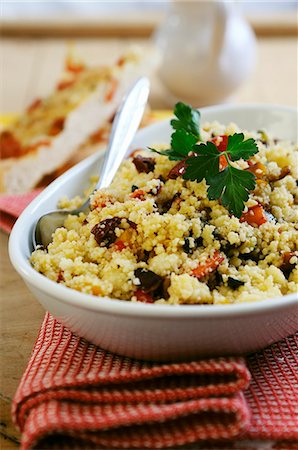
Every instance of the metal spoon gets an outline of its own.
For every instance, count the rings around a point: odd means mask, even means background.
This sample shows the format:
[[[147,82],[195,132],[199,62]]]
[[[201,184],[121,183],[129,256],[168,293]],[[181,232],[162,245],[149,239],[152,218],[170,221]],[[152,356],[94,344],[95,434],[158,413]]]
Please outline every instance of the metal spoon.
[[[111,131],[110,138],[101,170],[99,180],[94,190],[108,187],[112,181],[117,170],[139,126],[148,98],[150,87],[150,83],[147,77],[140,77],[135,83],[125,97],[116,114]],[[81,212],[86,212],[89,208],[90,201],[89,197],[82,206],[73,210],[57,210],[49,212],[39,218],[33,230],[32,239],[34,249],[41,246],[46,248],[51,241],[53,232],[59,227],[63,226],[66,217],[70,214],[77,215]]]

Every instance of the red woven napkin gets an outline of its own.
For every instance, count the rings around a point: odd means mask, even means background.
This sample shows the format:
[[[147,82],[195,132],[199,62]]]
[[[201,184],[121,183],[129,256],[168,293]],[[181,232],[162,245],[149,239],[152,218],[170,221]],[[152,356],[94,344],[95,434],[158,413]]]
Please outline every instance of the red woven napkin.
[[[9,234],[16,220],[29,203],[41,192],[41,189],[36,189],[28,193],[16,195],[0,195],[0,228],[6,232]]]
[[[291,440],[298,439],[298,421],[297,336],[289,338],[245,360],[241,358],[216,358],[183,363],[154,363],[138,361],[114,355],[99,348],[74,335],[47,313],[43,323],[29,363],[17,391],[13,404],[13,417],[22,432],[22,448],[78,448],[165,448],[209,440],[229,440],[229,448],[233,448],[232,439],[268,439]],[[249,369],[252,375],[251,385],[247,388],[250,379]]]

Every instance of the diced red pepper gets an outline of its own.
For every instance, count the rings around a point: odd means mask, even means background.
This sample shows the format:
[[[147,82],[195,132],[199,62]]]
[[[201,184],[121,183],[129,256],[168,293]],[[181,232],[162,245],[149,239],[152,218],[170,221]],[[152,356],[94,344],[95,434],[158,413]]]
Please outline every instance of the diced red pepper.
[[[220,135],[213,138],[211,142],[213,142],[219,151],[219,152],[223,152],[226,151],[228,143],[228,136],[226,135]],[[228,163],[225,156],[223,155],[221,156],[220,157],[219,162],[220,170],[222,170],[226,168],[228,164]]]
[[[298,253],[294,251],[292,252],[284,252],[283,257],[283,262],[288,263],[289,263],[291,258],[294,256],[298,256]]]
[[[115,250],[121,252],[124,248],[125,250],[126,246],[125,242],[121,241],[123,240],[119,240],[114,243],[115,249]]]
[[[220,152],[226,151],[228,143],[228,136],[226,135],[221,135],[214,137],[211,142],[213,142],[217,148]]]
[[[266,168],[265,167],[261,162],[253,163],[250,161],[248,161],[249,166],[246,170],[254,174],[257,179],[261,179],[265,173],[266,172]]]
[[[219,168],[220,170],[224,170],[227,167],[228,163],[226,159],[225,155],[221,155],[219,159]]]
[[[146,303],[154,303],[154,300],[150,294],[151,293],[147,293],[140,289],[139,289],[135,291],[134,295],[136,296],[137,300],[138,301]]]
[[[130,195],[131,198],[136,198],[140,200],[144,200],[145,198],[145,191],[141,189],[137,189],[132,193]]]
[[[220,252],[216,250],[213,255],[213,256],[208,259],[205,263],[199,263],[197,267],[193,270],[191,274],[199,279],[200,279],[211,273],[215,271],[220,264],[224,261],[224,257],[220,254]]]
[[[256,205],[251,207],[249,207],[247,212],[243,213],[241,217],[240,218],[240,222],[246,222],[252,226],[257,227],[258,227],[268,221],[263,207],[259,204]]]

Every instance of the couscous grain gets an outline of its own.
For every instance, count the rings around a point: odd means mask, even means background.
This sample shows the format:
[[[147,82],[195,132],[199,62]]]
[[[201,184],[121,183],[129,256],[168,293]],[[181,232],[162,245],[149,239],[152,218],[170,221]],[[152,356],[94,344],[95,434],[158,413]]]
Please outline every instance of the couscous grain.
[[[111,186],[92,195],[90,213],[67,217],[63,228],[57,229],[48,248],[36,250],[31,257],[31,263],[35,269],[56,282],[85,293],[131,301],[174,304],[225,304],[256,301],[262,299],[270,299],[297,291],[298,275],[298,234],[297,147],[292,143],[270,139],[264,132],[251,133],[244,132],[245,137],[255,137],[259,152],[248,161],[240,160],[235,163],[236,167],[253,170],[256,176],[256,188],[250,194],[244,211],[240,219],[233,215],[217,200],[208,200],[205,179],[200,183],[183,179],[175,168],[177,161],[171,161],[165,156],[154,154],[141,149],[122,164]],[[207,141],[221,135],[229,135],[240,131],[234,123],[226,127],[216,122],[204,125],[201,134],[202,140]],[[69,203],[64,198],[62,206],[67,207]]]

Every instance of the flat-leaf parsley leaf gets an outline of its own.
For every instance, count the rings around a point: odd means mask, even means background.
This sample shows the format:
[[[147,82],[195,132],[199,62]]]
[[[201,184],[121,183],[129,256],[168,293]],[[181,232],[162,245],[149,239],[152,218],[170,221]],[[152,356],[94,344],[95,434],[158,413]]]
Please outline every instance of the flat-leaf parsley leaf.
[[[197,138],[191,134],[187,133],[185,130],[181,129],[174,132],[171,137],[171,148],[164,150],[157,150],[149,147],[150,150],[159,154],[166,156],[171,160],[179,160],[184,159],[189,156],[190,151],[191,152],[194,145],[197,141]]]
[[[196,137],[196,141],[200,140],[200,113],[197,109],[193,109],[190,105],[179,102],[175,106],[174,113],[177,119],[172,119],[171,122],[172,127],[176,130],[180,130],[182,129]]]
[[[206,144],[202,143],[193,147],[193,151],[196,155],[187,158],[186,169],[182,178],[200,182],[205,178],[207,182],[219,172],[219,158],[221,154],[213,143],[209,141]]]
[[[255,176],[251,172],[238,169],[229,164],[224,170],[218,173],[211,179],[209,179],[209,187],[207,192],[209,200],[215,200],[221,198],[222,204],[232,213],[237,217],[240,217],[244,208],[244,202],[248,200],[250,190],[254,189],[255,185]]]
[[[207,192],[208,198],[211,200],[221,199],[222,204],[232,213],[239,218],[243,211],[249,196],[249,191],[254,189],[256,183],[254,174],[248,171],[239,169],[233,166],[230,162],[241,160],[239,159],[247,160],[258,152],[258,146],[253,138],[245,139],[243,132],[228,136],[227,146],[225,151],[219,151],[215,144],[211,142],[197,144],[200,139],[200,113],[189,105],[180,102],[175,105],[174,113],[177,118],[170,121],[174,131],[171,137],[171,148],[166,150],[159,151],[154,149],[150,150],[166,156],[171,160],[185,160],[185,171],[182,175],[184,179],[201,182],[204,178],[209,186]],[[219,158],[224,156],[227,162],[227,166],[224,170],[220,171]]]
[[[234,161],[241,159],[247,160],[252,156],[258,152],[258,148],[254,139],[250,138],[244,141],[244,133],[237,133],[228,137],[227,151],[231,160]]]

